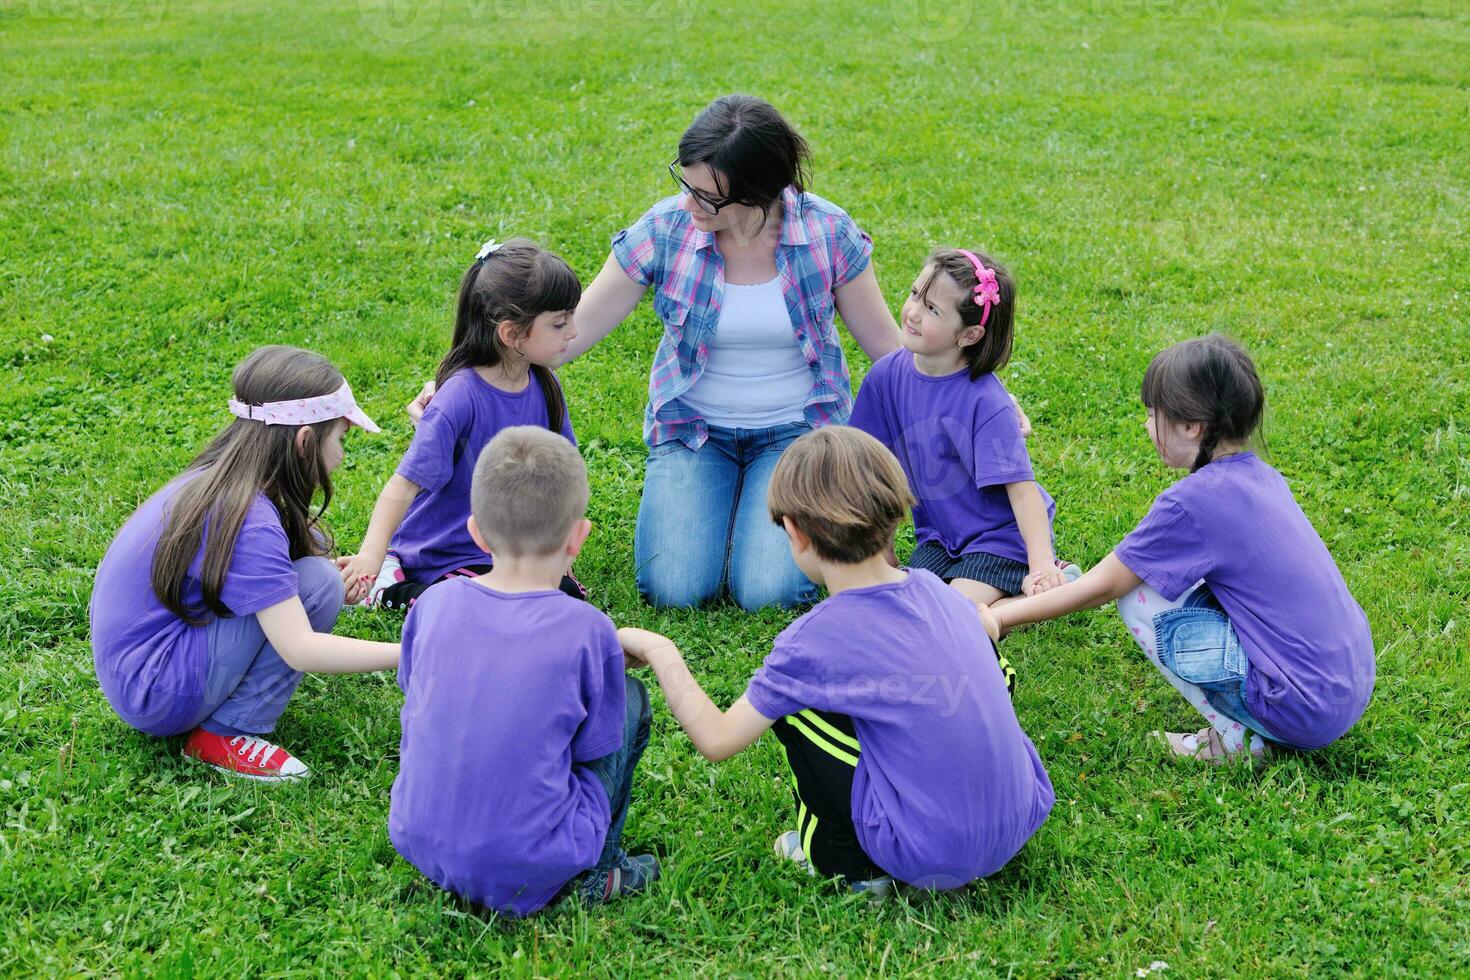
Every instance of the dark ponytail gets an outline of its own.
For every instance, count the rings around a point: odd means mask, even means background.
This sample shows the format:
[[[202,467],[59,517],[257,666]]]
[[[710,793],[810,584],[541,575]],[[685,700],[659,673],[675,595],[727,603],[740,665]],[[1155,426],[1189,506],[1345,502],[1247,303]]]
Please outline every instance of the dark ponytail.
[[[808,185],[810,150],[804,138],[773,106],[758,97],[747,95],[728,95],[718,98],[701,111],[681,137],[678,146],[678,165],[708,164],[723,195],[739,203],[760,209],[767,217],[788,186],[803,194]]]
[[[469,267],[459,289],[452,345],[436,372],[436,385],[441,386],[454,374],[467,367],[494,367],[506,360],[508,351],[498,334],[497,325],[506,319],[515,323],[518,335],[525,336],[540,313],[575,309],[581,298],[581,283],[565,260],[525,238],[513,238]],[[566,404],[562,389],[552,369],[539,365],[531,365],[531,372],[541,390],[546,404],[549,430],[561,432],[566,414]]]
[[[1264,390],[1252,361],[1240,345],[1219,333],[1175,344],[1156,355],[1145,372],[1141,390],[1142,403],[1157,415],[1177,424],[1198,423],[1203,427],[1199,450],[1191,468],[1191,473],[1210,463],[1220,442],[1246,443],[1260,426],[1264,408]]]

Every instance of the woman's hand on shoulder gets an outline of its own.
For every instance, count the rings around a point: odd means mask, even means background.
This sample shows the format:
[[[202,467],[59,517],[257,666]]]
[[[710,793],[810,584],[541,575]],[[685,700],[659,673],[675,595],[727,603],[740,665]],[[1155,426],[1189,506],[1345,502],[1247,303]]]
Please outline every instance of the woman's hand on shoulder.
[[[413,425],[417,426],[434,395],[436,391],[436,383],[431,380],[426,382],[418,394],[408,404],[405,409]]]
[[[1019,404],[1018,399],[1012,394],[1010,396],[1016,411],[1021,435],[1023,439],[1031,437],[1033,429],[1031,421]]]

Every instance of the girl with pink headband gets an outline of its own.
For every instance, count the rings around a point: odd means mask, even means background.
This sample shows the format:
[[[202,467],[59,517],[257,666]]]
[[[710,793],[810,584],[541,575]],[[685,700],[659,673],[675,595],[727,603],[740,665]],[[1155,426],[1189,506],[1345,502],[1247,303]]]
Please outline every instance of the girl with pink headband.
[[[917,500],[913,513],[917,545],[909,565],[934,573],[976,603],[992,605],[1018,595],[1046,591],[1081,573],[1075,566],[1057,560],[1053,548],[1054,502],[1036,481],[1013,401],[995,373],[1008,361],[1012,349],[1015,285],[1006,270],[985,254],[963,249],[941,249],[932,254],[909,290],[900,318],[901,348],[877,361],[862,382],[850,423],[881,440],[898,457]]]
[[[96,674],[107,700],[127,724],[151,736],[188,735],[182,752],[231,774],[262,781],[296,780],[309,774],[305,764],[267,738],[305,672],[354,673],[397,667],[399,645],[330,635],[345,597],[338,566],[327,557],[333,543],[317,521],[332,495],[331,473],[344,460],[343,437],[350,426],[379,431],[357,404],[341,372],[320,355],[288,346],[258,348],[234,371],[230,424],[175,478],[140,506],[117,534],[98,569],[89,613]],[[323,494],[320,509],[311,509],[318,490]]]

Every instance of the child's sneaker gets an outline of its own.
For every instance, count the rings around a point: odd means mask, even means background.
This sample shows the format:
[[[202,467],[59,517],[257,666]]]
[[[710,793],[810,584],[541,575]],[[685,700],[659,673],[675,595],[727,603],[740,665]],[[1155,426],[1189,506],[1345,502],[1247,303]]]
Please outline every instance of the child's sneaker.
[[[382,593],[388,588],[406,580],[401,561],[396,555],[389,553],[385,557],[379,572],[367,594],[357,605],[364,608],[375,608],[382,604]]]
[[[634,894],[642,891],[659,878],[660,871],[656,858],[650,854],[632,856],[624,852],[612,868],[605,870],[589,870],[578,880],[577,890],[585,901],[592,904],[602,904],[624,895]]]
[[[183,748],[183,755],[206,763],[234,776],[260,781],[274,782],[303,779],[309,775],[308,767],[282,748],[259,737],[242,735],[230,736],[215,734],[198,727],[190,735]]]
[[[805,855],[800,840],[799,831],[791,830],[778,835],[774,843],[775,853],[782,858],[794,861],[810,875],[816,876],[817,872]],[[893,878],[886,876],[881,876],[877,878],[865,880],[845,880],[849,888],[853,893],[864,893],[876,900],[886,899],[890,894],[893,886]]]
[[[1058,569],[1062,571],[1066,583],[1070,583],[1079,579],[1082,575],[1083,571],[1079,566],[1072,562],[1056,558],[1055,563]]]
[[[774,842],[774,850],[777,855],[785,859],[794,861],[811,875],[816,875],[815,869],[806,858],[800,842],[800,833],[796,830],[789,830],[779,835]]]

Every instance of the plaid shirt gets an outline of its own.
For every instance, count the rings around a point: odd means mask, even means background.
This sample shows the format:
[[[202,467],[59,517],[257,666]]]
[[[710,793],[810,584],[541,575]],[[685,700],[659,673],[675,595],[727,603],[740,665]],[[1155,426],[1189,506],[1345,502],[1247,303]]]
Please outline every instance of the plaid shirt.
[[[707,421],[680,400],[703,374],[720,317],[725,268],[713,234],[696,228],[675,197],[660,201],[612,240],[612,250],[628,277],[654,289],[654,308],[665,329],[653,362],[644,422],[644,440],[650,448],[674,438],[697,450],[709,438]],[[873,250],[871,240],[842,209],[813,194],[799,194],[789,186],[782,195],[782,228],[774,259],[796,338],[813,376],[803,416],[813,427],[846,422],[853,404],[847,365],[834,323],[834,291],[866,270]]]

